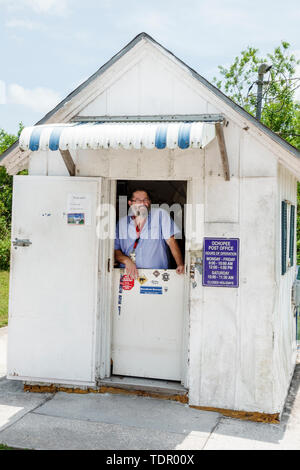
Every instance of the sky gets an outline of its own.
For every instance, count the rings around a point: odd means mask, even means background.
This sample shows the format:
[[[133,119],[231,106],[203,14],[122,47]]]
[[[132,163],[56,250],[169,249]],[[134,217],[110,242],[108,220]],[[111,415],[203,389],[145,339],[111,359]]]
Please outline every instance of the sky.
[[[141,32],[146,32],[203,76],[210,81],[218,74],[218,65],[230,65],[238,54],[248,46],[258,48],[263,55],[274,50],[282,40],[289,42],[293,52],[300,60],[300,0],[180,0],[0,0],[0,45],[1,49],[0,78],[0,127],[15,135],[18,130],[18,123],[22,121],[25,126],[33,125],[80,84],[90,76]],[[296,75],[300,76],[300,66]]]

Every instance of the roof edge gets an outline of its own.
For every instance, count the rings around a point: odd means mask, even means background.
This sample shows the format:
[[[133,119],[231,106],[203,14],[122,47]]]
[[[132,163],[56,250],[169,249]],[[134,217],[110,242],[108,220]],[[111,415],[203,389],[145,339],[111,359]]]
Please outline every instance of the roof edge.
[[[103,73],[137,44],[143,39],[147,39],[175,58],[180,63],[191,72],[192,76],[201,83],[234,110],[247,119],[273,140],[280,145],[287,151],[300,159],[300,151],[281,137],[235,102],[225,94],[174,54],[155,40],[150,35],[145,32],[141,32],[109,60],[103,65],[92,75],[80,85],[64,99],[59,103],[39,121],[34,125],[41,125],[48,121],[54,114],[73,98],[77,95],[88,85],[99,76]],[[18,140],[13,145],[0,155],[0,166],[2,160],[6,158],[18,145]]]
[[[124,55],[143,39],[146,38],[154,42],[156,41],[143,31],[134,38],[124,47],[110,59],[104,64],[93,74],[86,80],[70,93],[50,111],[40,120],[34,124],[34,126],[43,124],[46,122],[60,109],[73,98],[77,95],[90,83],[103,73],[110,67],[120,58]],[[18,140],[13,144],[4,152],[0,156],[0,164],[1,166],[1,161],[5,159],[18,145],[19,140]]]

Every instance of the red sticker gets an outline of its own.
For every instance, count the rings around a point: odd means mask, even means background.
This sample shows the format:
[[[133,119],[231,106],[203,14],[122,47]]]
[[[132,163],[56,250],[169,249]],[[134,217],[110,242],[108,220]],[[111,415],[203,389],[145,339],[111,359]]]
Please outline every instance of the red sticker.
[[[123,290],[131,290],[134,286],[134,279],[133,279],[127,275],[124,275],[121,280],[121,282]]]

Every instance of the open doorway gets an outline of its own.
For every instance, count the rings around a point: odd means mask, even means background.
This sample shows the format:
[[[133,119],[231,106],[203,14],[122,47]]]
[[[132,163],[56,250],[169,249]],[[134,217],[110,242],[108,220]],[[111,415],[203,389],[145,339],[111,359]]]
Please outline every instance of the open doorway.
[[[187,182],[175,180],[169,181],[129,180],[117,180],[116,203],[116,222],[118,222],[120,214],[120,197],[124,196],[129,199],[132,193],[137,189],[144,189],[150,196],[152,206],[167,207],[171,209],[170,215],[180,229],[181,235],[180,237],[176,238],[184,260],[185,260],[185,234],[184,230],[185,208],[187,197]],[[170,255],[170,269],[176,269],[176,264],[174,258]],[[118,267],[117,262],[114,267]],[[175,214],[173,209],[175,209]]]
[[[125,272],[124,268],[116,263],[113,272],[112,338],[112,375],[182,382],[183,374],[184,314],[186,309],[185,298],[186,273],[177,274],[175,261],[171,255],[169,268],[138,268],[139,275],[137,279],[129,279]],[[187,181],[180,181],[118,180],[116,195],[117,223],[120,216],[119,212],[120,196],[126,196],[128,201],[134,191],[143,189],[149,194],[151,201],[151,208],[155,206],[163,209],[167,206],[171,207],[170,215],[171,219],[176,219],[176,213],[172,210],[176,204],[177,217],[175,225],[180,225],[181,235],[177,240],[184,260],[185,256],[185,242],[184,225],[185,207],[187,195]],[[181,221],[178,220],[178,207],[180,213]]]

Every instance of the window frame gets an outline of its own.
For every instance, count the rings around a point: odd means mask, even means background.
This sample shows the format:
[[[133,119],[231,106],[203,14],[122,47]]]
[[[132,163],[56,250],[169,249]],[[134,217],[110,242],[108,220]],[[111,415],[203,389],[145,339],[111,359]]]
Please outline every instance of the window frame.
[[[295,217],[296,209],[296,205],[287,200],[282,200],[281,203],[281,276],[285,275],[289,270],[295,266],[295,235],[296,231],[295,224],[296,219]]]

